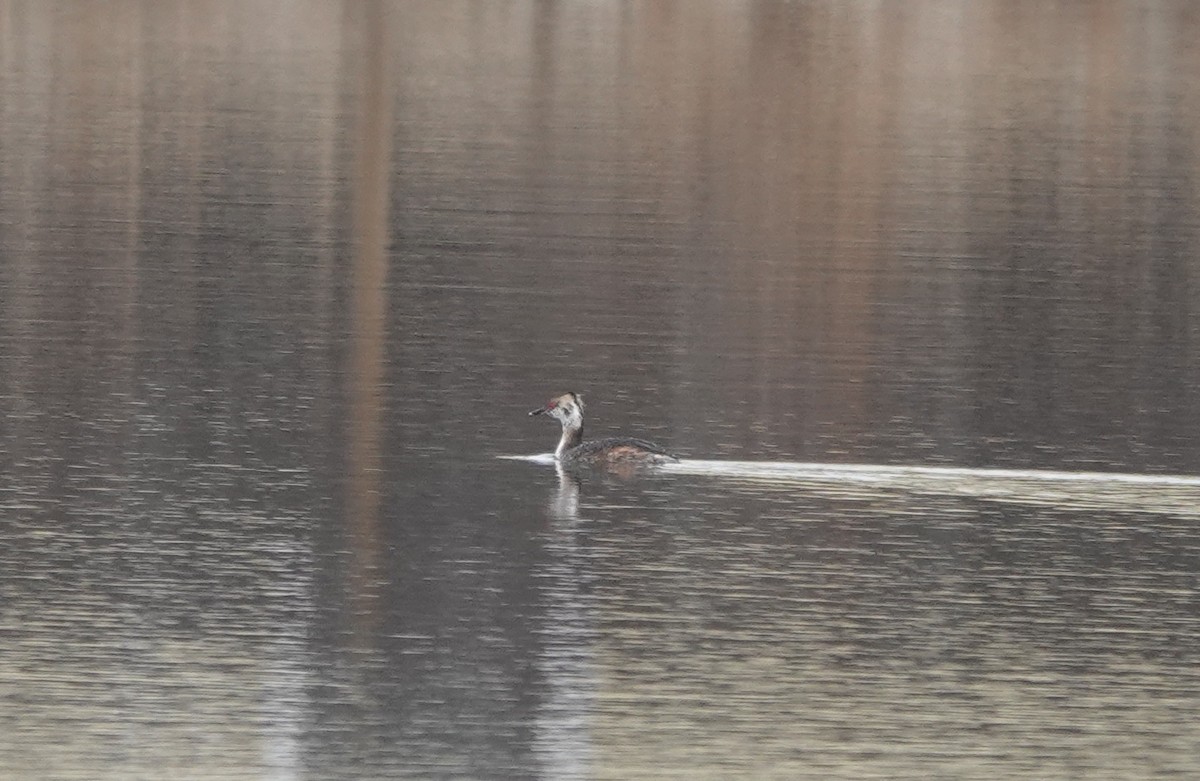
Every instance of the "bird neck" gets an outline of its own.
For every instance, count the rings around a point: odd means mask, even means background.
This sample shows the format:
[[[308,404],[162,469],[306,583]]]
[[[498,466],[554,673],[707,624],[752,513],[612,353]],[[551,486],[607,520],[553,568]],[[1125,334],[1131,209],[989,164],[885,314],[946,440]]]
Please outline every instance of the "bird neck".
[[[583,428],[582,423],[572,425],[564,424],[560,441],[555,452],[555,457],[561,459],[564,453],[580,444],[583,439]]]

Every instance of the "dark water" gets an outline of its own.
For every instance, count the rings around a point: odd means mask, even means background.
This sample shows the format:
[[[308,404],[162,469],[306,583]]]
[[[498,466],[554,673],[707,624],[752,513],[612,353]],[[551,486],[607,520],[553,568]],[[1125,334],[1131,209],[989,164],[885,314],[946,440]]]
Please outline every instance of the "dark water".
[[[246,778],[1194,778],[1200,771],[1200,481],[1200,105],[1200,18],[1190,2],[636,3],[472,2],[0,3],[0,777],[17,779]],[[561,475],[544,462],[496,458],[548,452],[557,433],[526,410],[569,388],[586,394],[590,433],[637,433],[689,457],[660,476]]]

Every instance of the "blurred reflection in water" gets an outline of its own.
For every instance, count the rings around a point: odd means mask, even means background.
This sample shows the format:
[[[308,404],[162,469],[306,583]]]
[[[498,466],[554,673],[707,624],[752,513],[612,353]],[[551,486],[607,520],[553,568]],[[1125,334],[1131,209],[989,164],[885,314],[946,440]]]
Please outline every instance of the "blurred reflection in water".
[[[967,496],[927,497],[917,503],[896,486],[812,490],[803,482],[714,484],[689,478],[674,484],[665,502],[682,509],[645,508],[633,514],[603,507],[612,494],[601,489],[592,507],[585,503],[575,583],[590,583],[596,623],[589,625],[594,674],[579,678],[578,691],[589,694],[593,766],[609,777],[636,776],[649,760],[678,774],[715,774],[728,765],[749,776],[804,776],[919,777],[932,766],[956,777],[1071,775],[1077,767],[1107,778],[1188,774],[1196,732],[1186,715],[1195,709],[1197,684],[1191,640],[1196,627],[1194,518],[1138,512],[1081,512],[1057,506],[1023,508]]]
[[[1196,527],[1200,367],[1196,271],[1200,24],[1189,2],[1014,6],[1002,2],[871,4],[320,2],[37,4],[0,1],[0,776],[10,778],[482,777],[1149,778],[1196,775],[1200,540]],[[568,388],[588,394],[591,434],[635,433],[691,456],[681,467],[649,478],[557,474],[549,465],[493,457],[545,453],[554,443],[522,411]]]

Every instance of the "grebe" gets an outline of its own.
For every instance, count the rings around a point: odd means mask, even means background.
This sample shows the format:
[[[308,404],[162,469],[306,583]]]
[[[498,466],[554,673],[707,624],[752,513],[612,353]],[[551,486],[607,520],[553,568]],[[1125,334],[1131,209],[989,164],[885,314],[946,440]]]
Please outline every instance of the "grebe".
[[[568,392],[551,400],[543,407],[530,411],[529,416],[548,414],[562,424],[562,435],[555,452],[555,458],[563,465],[622,465],[639,464],[652,465],[679,461],[678,457],[656,445],[639,439],[623,437],[615,437],[583,442],[583,402],[581,397],[573,392]]]

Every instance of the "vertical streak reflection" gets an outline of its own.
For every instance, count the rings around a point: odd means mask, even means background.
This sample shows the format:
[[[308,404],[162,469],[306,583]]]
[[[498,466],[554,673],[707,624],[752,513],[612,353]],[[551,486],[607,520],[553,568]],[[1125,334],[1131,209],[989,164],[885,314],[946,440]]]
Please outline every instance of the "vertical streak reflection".
[[[348,379],[349,387],[348,479],[345,484],[349,543],[352,553],[349,577],[356,632],[366,629],[373,623],[379,540],[381,393],[385,328],[385,289],[387,265],[391,113],[388,73],[388,32],[385,5],[378,0],[360,6],[355,20],[361,27],[362,54],[359,63],[359,106],[355,140],[352,191],[353,236],[350,305],[351,349]]]

